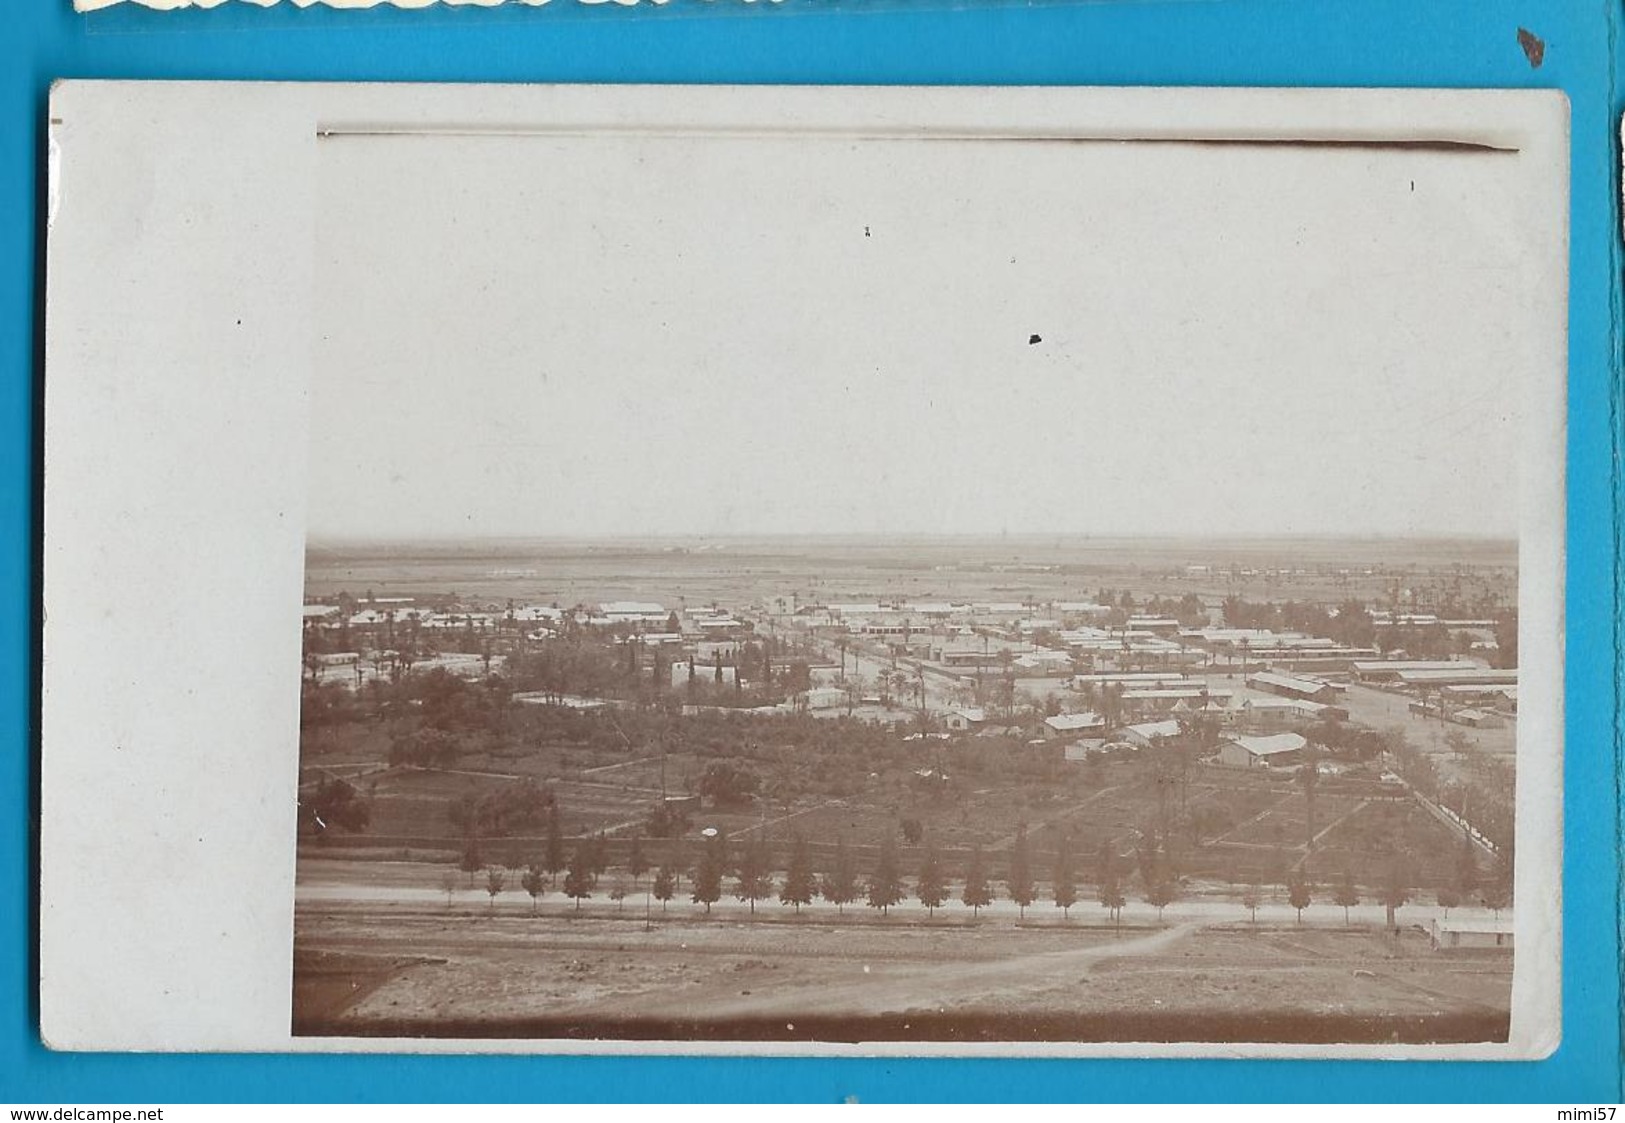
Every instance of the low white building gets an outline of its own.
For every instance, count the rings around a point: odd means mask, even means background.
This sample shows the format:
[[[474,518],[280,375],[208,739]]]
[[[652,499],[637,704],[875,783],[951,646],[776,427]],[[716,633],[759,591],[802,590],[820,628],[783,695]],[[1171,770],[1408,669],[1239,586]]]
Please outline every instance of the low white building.
[[[1249,699],[1241,703],[1242,720],[1261,728],[1302,727],[1314,724],[1329,714],[1347,716],[1346,711],[1318,703],[1292,698],[1273,697]]]
[[[979,707],[957,709],[949,712],[944,718],[944,725],[949,731],[963,732],[978,729],[986,722],[986,714],[984,709]]]
[[[979,666],[983,664],[992,665],[995,659],[982,648],[951,647],[941,651],[939,661],[948,666],[957,667],[968,667]]]
[[[1082,738],[1064,745],[1063,758],[1066,762],[1079,763],[1086,761],[1092,755],[1102,755],[1106,750],[1106,742],[1099,738]]]
[[[1015,657],[1011,663],[1018,672],[1045,674],[1064,674],[1070,671],[1072,664],[1072,657],[1066,652],[1047,649],[1036,649]]]
[[[1502,716],[1492,711],[1473,708],[1466,708],[1450,712],[1450,720],[1458,724],[1478,728],[1499,728],[1504,726],[1505,722]]]
[[[805,691],[803,695],[807,708],[815,710],[836,708],[847,704],[847,692],[837,687],[827,686],[819,686]]]
[[[1101,715],[1091,712],[1062,714],[1045,718],[1045,725],[1053,733],[1062,735],[1075,734],[1105,729],[1105,720]]]
[[[1114,610],[1112,606],[1092,602],[1072,601],[1061,601],[1053,604],[1053,610],[1063,616],[1083,618],[1103,619],[1109,617]]]
[[[1463,669],[1484,668],[1484,664],[1453,660],[1364,660],[1352,662],[1352,672],[1357,680],[1369,682],[1394,682],[1400,680],[1402,674],[1409,672],[1428,671],[1456,672]]]
[[[562,619],[563,611],[555,607],[527,605],[515,608],[507,614],[509,619],[516,623],[556,623]]]
[[[1330,683],[1305,677],[1269,671],[1262,671],[1248,676],[1246,684],[1256,689],[1285,698],[1324,703],[1335,700],[1340,688]]]
[[[1123,740],[1139,748],[1149,748],[1162,739],[1179,735],[1180,731],[1180,724],[1178,720],[1167,720],[1131,725],[1124,728],[1121,734]]]
[[[1514,944],[1514,928],[1512,918],[1481,918],[1459,917],[1447,919],[1435,919],[1431,924],[1430,939],[1432,947],[1437,950],[1513,948]]]
[[[602,602],[599,606],[600,615],[614,616],[667,615],[667,610],[661,604],[650,602],[624,601]]]
[[[667,624],[671,614],[661,605],[653,602],[613,601],[599,604],[596,612],[586,618],[585,623],[590,626],[601,627],[649,625],[658,627]]]
[[[703,636],[731,636],[746,629],[746,624],[730,616],[702,618],[694,621],[694,625]]]
[[[1233,736],[1220,745],[1219,763],[1239,767],[1271,767],[1295,763],[1308,742],[1300,734],[1287,732],[1266,736]]]

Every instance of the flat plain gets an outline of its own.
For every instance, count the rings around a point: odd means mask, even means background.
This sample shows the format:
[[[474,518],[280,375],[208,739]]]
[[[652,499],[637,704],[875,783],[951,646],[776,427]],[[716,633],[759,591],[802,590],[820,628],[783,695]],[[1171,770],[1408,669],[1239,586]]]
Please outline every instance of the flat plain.
[[[1147,673],[1126,640],[1141,619],[1182,612],[1178,678],[1234,711],[1274,699],[1249,676],[1266,665],[1198,649],[1244,613],[1277,620],[1353,607],[1402,623],[1428,614],[1475,618],[1457,630],[1405,625],[1412,642],[1488,645],[1516,603],[1516,545],[1472,540],[989,539],[570,540],[311,545],[305,601],[373,624],[307,635],[308,676],[300,755],[307,812],[342,788],[354,829],[302,817],[296,897],[294,1027],[299,1034],[721,1041],[989,1041],[1436,1042],[1504,1040],[1510,1012],[1511,947],[1438,947],[1438,923],[1500,932],[1512,910],[1488,888],[1509,858],[1514,720],[1471,728],[1416,709],[1416,695],[1336,674],[1343,719],[1300,727],[1323,762],[1300,768],[1227,768],[1214,753],[1224,731],[1181,716],[1177,749],[1135,752],[1110,730],[1074,758],[1045,719],[1112,701],[1078,689],[1073,674]],[[1092,623],[1125,635],[1122,651],[1075,657],[1061,672],[1014,668],[1010,659],[956,671],[931,646],[997,642],[1016,652],[1060,648],[1076,604],[1102,604]],[[917,619],[897,642],[837,616],[854,603],[893,617],[915,606],[963,605],[969,622]],[[601,605],[655,603],[685,634],[670,655],[642,641],[668,625],[592,626]],[[742,682],[721,692],[723,657],[696,638],[699,620],[737,622],[726,660]],[[813,888],[799,908],[778,900],[800,854]],[[837,906],[819,891],[843,861],[855,870],[853,893]],[[530,631],[513,624],[515,608],[544,605],[553,624]],[[748,791],[727,793],[713,783],[720,765],[749,776]],[[865,900],[887,862],[900,897]],[[845,690],[842,704],[810,711],[806,690]],[[418,624],[433,614],[456,625],[431,638]],[[939,906],[921,902],[935,862]],[[704,888],[710,860],[721,862],[715,891]]]

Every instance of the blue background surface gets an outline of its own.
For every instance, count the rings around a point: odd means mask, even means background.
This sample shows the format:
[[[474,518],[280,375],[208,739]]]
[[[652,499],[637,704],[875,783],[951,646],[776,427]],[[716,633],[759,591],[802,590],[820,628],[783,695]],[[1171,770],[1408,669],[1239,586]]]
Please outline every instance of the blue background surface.
[[[666,10],[586,7],[562,0],[540,10],[264,11],[239,4],[210,12],[73,14],[67,0],[10,0],[0,34],[0,604],[0,899],[17,907],[0,907],[0,1103],[559,1099],[1287,1100],[1617,1101],[1621,1098],[1616,648],[1620,421],[1616,328],[1619,312],[1614,6],[1606,1],[1512,3],[1505,0],[1211,0],[1205,3],[943,4],[792,1],[781,7],[675,0]],[[36,206],[48,83],[59,77],[303,80],[1533,87],[1565,89],[1571,99],[1573,127],[1564,1015],[1563,1047],[1544,1063],[1267,1062],[138,1056],[49,1054],[38,1042],[34,939],[37,754],[33,715],[36,614],[39,246]],[[1545,65],[1533,69],[1515,39],[1521,25],[1546,40]]]

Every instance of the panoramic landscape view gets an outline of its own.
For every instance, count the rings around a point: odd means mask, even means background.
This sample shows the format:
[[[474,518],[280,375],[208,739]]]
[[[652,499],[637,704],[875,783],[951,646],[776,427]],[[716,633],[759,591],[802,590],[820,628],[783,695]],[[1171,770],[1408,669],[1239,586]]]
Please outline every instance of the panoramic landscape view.
[[[1543,572],[1527,531],[1551,465],[1527,464],[1524,419],[1538,356],[1516,326],[1538,302],[1519,269],[1516,208],[1484,184],[1518,166],[1434,148],[1266,145],[898,143],[877,124],[860,139],[766,131],[329,138],[320,145],[317,373],[310,391],[309,481],[302,628],[292,1027],[301,1036],[728,1043],[1128,1043],[1403,1044],[1508,1042],[1512,1022],[1520,581]],[[1524,759],[1556,765],[1557,746],[1523,745]],[[1526,720],[1544,698],[1530,658]],[[1525,654],[1546,651],[1529,610]]]
[[[1475,1041],[1505,1037],[1510,1004],[1513,750],[1516,710],[1516,548],[1492,541],[1002,541],[683,540],[310,547],[307,580],[295,991],[295,1030],[319,1034],[781,1040]]]

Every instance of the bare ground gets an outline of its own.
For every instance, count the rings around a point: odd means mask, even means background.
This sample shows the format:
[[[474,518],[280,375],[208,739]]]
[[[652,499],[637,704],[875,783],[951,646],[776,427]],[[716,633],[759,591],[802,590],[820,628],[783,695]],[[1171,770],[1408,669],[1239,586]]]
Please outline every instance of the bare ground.
[[[1386,933],[1378,928],[1185,922],[1115,928],[1102,923],[1022,928],[1005,916],[939,921],[765,916],[756,923],[739,914],[659,916],[647,930],[640,913],[531,915],[397,902],[301,902],[296,921],[295,1029],[304,1034],[676,1038],[1192,1040],[1491,1040],[1504,1038],[1509,1008],[1511,956],[1434,953],[1419,932]]]

